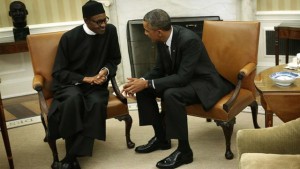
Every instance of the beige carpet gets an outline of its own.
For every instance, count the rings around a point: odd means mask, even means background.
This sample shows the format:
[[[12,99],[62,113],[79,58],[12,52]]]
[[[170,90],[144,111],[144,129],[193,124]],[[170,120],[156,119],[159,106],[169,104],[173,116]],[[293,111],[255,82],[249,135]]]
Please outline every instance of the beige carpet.
[[[164,151],[158,151],[148,154],[136,154],[133,149],[127,149],[125,142],[124,131],[124,123],[114,119],[107,120],[107,142],[96,141],[95,144],[93,157],[85,157],[79,159],[82,169],[155,169],[155,163],[173,152],[177,146],[177,142],[172,139],[172,149]],[[224,156],[225,148],[225,142],[222,129],[216,126],[214,122],[208,123],[203,119],[189,116],[189,131],[190,143],[194,153],[194,162],[190,164],[179,167],[183,169],[233,169],[237,168],[237,156],[232,160],[226,160]],[[39,123],[21,127],[9,129],[9,135],[12,148],[13,157],[16,169],[50,169],[50,165],[52,161],[51,152],[47,144],[42,141],[44,135],[43,126]],[[130,111],[133,118],[133,126],[131,132],[131,139],[138,145],[146,143],[153,135],[151,127],[138,127],[138,117],[136,111]],[[251,113],[240,113],[237,117],[237,121],[232,138],[232,152],[237,155],[235,137],[237,130],[242,129],[253,128],[252,122]],[[2,139],[0,140],[0,169],[8,169],[8,164]],[[64,140],[58,140],[58,149],[61,159],[64,155]],[[259,125],[264,128],[264,115],[259,115]],[[274,116],[274,126],[283,123]]]

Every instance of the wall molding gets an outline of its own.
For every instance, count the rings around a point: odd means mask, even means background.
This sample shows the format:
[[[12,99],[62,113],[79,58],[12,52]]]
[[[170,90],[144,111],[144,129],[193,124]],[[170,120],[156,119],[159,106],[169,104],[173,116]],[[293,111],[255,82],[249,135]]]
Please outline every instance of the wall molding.
[[[26,25],[29,27],[30,33],[30,34],[34,34],[50,32],[63,31],[69,30],[79,25],[84,23],[82,20],[80,21],[62,22],[52,23],[42,24],[30,25]],[[7,42],[12,42],[14,41],[12,29],[14,28],[12,27],[3,27],[5,28],[0,28],[0,43]]]
[[[256,14],[256,19],[262,21],[289,21],[300,20],[299,15],[300,17],[300,11],[257,11]]]

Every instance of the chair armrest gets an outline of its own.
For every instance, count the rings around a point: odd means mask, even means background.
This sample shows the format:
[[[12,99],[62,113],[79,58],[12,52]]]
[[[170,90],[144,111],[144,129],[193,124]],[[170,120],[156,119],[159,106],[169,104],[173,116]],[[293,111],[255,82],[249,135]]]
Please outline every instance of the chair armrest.
[[[240,71],[240,75],[241,73],[245,75],[243,76],[249,76],[252,72],[256,70],[256,64],[254,63],[249,63],[243,67]]]
[[[127,104],[127,98],[122,95],[116,82],[116,81],[115,77],[111,77],[111,83],[114,91],[117,97],[122,103]]]
[[[274,127],[259,129],[245,129],[237,131],[237,138],[236,138],[238,154],[239,159],[243,153],[260,153],[283,154],[300,154],[300,145],[299,147],[300,139],[300,118],[280,125]]]
[[[239,72],[237,76],[238,81],[234,91],[232,95],[228,101],[223,105],[223,109],[227,112],[229,112],[229,111],[237,98],[238,95],[240,91],[242,85],[242,81],[245,77],[249,76],[252,72],[256,70],[256,64],[254,63],[249,63],[243,67]]]
[[[48,113],[48,107],[44,96],[43,89],[42,91],[44,84],[44,77],[40,75],[34,75],[33,81],[32,85],[34,90],[36,90],[38,93],[40,107],[41,111],[41,115],[43,116],[45,124],[46,124],[47,127],[48,125],[47,117]]]
[[[33,79],[33,81],[32,85],[33,89],[37,91],[41,91],[44,84],[44,80],[43,76],[39,75],[35,75]]]

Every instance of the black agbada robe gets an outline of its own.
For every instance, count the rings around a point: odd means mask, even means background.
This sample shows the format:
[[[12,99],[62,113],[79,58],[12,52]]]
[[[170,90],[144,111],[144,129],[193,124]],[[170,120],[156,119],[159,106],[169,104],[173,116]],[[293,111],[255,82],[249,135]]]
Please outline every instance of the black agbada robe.
[[[75,135],[79,135],[93,139],[105,140],[106,123],[106,111],[109,93],[107,88],[108,84],[108,80],[103,85],[91,85],[82,82],[83,78],[94,76],[104,67],[109,69],[109,77],[115,76],[117,69],[117,65],[121,62],[121,57],[116,27],[108,23],[104,34],[88,35],[84,30],[82,25],[79,26],[65,33],[62,37],[59,44],[56,58],[54,64],[52,76],[53,76],[53,86],[54,98],[49,111],[48,120],[48,132],[50,139],[69,138]]]

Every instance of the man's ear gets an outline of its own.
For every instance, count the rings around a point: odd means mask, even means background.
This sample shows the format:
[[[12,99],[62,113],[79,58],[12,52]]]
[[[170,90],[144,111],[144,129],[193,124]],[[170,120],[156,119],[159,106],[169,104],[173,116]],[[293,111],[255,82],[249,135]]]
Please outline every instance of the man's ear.
[[[84,22],[87,23],[88,19],[89,18],[83,18]]]
[[[162,30],[157,30],[158,32],[158,36],[161,37],[162,35]]]

